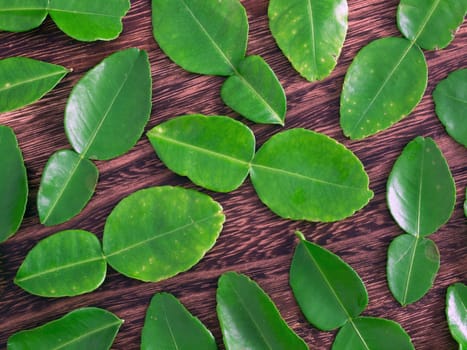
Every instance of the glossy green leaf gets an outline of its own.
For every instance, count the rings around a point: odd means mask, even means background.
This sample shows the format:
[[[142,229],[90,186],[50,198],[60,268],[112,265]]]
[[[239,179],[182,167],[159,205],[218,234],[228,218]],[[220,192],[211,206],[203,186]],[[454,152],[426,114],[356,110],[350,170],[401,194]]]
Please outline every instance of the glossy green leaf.
[[[460,345],[460,347],[467,347],[467,311],[466,307],[467,303],[467,286],[461,283],[457,283],[448,287],[446,298],[446,314],[450,331],[453,337]]]
[[[365,286],[356,272],[338,256],[323,248],[313,243],[306,241],[301,232],[297,232],[301,242],[297,245],[290,269],[290,284],[296,300],[308,321],[321,330],[332,330],[345,324],[349,318],[353,318],[359,315],[366,307],[368,303],[368,296]]]
[[[286,98],[285,93],[277,77],[267,63],[259,56],[249,56],[240,62],[236,74],[228,78],[222,86],[221,95],[224,102],[234,110],[246,118],[258,123],[264,123],[284,125],[286,110]]]
[[[0,112],[4,112],[14,110],[34,102],[38,100],[57,85],[69,71],[64,67],[24,57],[13,57],[0,60]]]
[[[48,0],[0,0],[0,30],[15,32],[21,32],[30,30],[40,26],[46,17],[48,12],[47,11]]]
[[[467,187],[466,190],[464,204],[464,214],[467,218]]]
[[[71,312],[59,319],[55,320],[36,328],[19,332],[10,337],[7,344],[8,350],[28,350],[32,349],[37,350],[81,350],[85,349],[102,350],[110,349],[116,335],[123,321],[110,312],[102,309],[89,307],[75,310]]]
[[[321,80],[328,76],[335,67],[345,39],[348,23],[348,8],[346,0],[322,0],[318,1],[304,0],[270,0],[268,11],[270,29],[279,47],[298,72],[309,81]]]
[[[291,350],[309,349],[304,341],[293,332],[282,318],[277,308],[267,294],[256,283],[246,276],[232,272],[227,272],[219,278],[217,293],[217,312],[221,327],[224,343],[228,350],[260,349]]]
[[[171,60],[186,70],[195,73],[215,75],[232,75],[245,56],[248,33],[248,24],[246,12],[239,0],[152,0],[152,12],[153,34],[160,47]]]
[[[440,265],[440,255],[437,246],[433,241],[423,238],[413,236],[409,234],[404,234],[394,239],[390,245],[388,251],[387,274],[389,287],[393,295],[402,306],[412,303],[423,297],[432,286]]]
[[[387,185],[387,197],[388,205],[392,215],[400,227],[406,232],[416,236],[426,236],[438,230],[450,217],[453,211],[455,202],[455,185],[448,165],[442,153],[437,146],[434,140],[430,138],[417,137],[406,146],[394,165],[389,177]]]
[[[15,278],[15,283],[22,288],[30,293],[45,297],[59,297],[80,295],[97,289],[103,283],[106,273],[106,262],[103,256],[100,243],[96,236],[91,233],[80,230],[68,230],[57,233],[42,240],[29,252],[19,269]]]
[[[421,47],[426,50],[441,49],[447,46],[453,40],[455,32],[462,23],[467,12],[467,0],[426,0],[422,1],[416,0],[401,0],[398,7],[397,16],[397,21],[398,27],[402,34],[409,39],[415,42]]]
[[[12,129],[6,126],[0,125],[0,194],[0,242],[4,241],[15,233],[20,227],[26,208],[28,196],[28,182],[26,170],[22,154],[15,135]]]
[[[80,212],[85,206],[93,195],[98,179],[99,174],[96,166],[90,161],[82,157],[73,151],[69,150],[62,150],[53,154],[48,161],[43,172],[40,186],[37,197],[37,202],[39,217],[42,224],[50,226],[65,222]]]
[[[113,268],[126,276],[144,281],[156,281],[171,277],[190,268],[197,263],[214,244],[220,233],[225,217],[219,204],[206,195],[199,192],[178,187],[163,186],[141,190],[122,200],[114,209],[107,219],[104,230],[103,249],[108,262]]]
[[[422,51],[415,45],[406,39],[390,37],[377,40],[372,42],[363,48],[354,59],[346,74],[341,96],[340,117],[340,123],[345,135],[353,139],[360,139],[376,133],[389,127],[409,114],[414,109],[421,99],[427,86],[427,65]]]
[[[256,154],[251,166],[251,178],[256,191],[262,201],[275,213],[285,218],[314,221],[336,221],[349,216],[366,205],[373,195],[372,191],[368,189],[369,180],[361,162],[352,152],[336,141],[322,134],[303,129],[292,129],[275,135],[262,146]]]
[[[147,133],[148,137],[160,158],[171,170],[180,175],[187,176],[196,184],[211,190],[222,192],[229,192],[239,187],[247,176],[249,171],[249,164],[254,156],[255,148],[255,137],[251,130],[241,123],[229,117],[217,116],[187,115],[172,119],[157,126]]]
[[[76,84],[71,93],[65,111],[65,130],[69,140],[75,150],[85,158],[104,160],[113,158],[123,154],[133,147],[142,134],[150,115],[152,88],[150,68],[147,53],[142,50],[131,48],[116,53],[108,57],[91,70]]]
[[[350,321],[343,327],[339,331],[332,346],[332,350],[345,350],[349,349],[356,350],[413,350],[415,349],[408,335],[402,327],[397,323],[393,321],[385,319],[368,317],[360,317]]]
[[[445,127],[448,134],[458,142],[467,147],[467,69],[462,69],[453,72],[444,80],[438,84],[433,93],[433,98],[435,103],[437,115]]]
[[[142,339],[141,350],[190,350],[194,349],[213,350],[217,349],[216,343],[214,338],[210,331],[179,302],[173,295],[166,293],[160,293],[153,296],[149,307],[147,311],[144,326],[142,332]]]

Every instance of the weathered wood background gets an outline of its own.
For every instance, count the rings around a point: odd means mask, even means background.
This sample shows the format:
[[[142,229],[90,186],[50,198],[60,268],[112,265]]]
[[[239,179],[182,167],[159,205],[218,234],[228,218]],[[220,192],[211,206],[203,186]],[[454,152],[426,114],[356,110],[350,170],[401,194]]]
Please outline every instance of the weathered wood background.
[[[293,70],[276,45],[268,30],[267,0],[242,0],[249,17],[250,29],[248,53],[262,55],[275,71],[284,87],[288,98],[286,128],[303,127],[327,134],[353,150],[362,161],[369,175],[375,196],[368,206],[346,220],[326,224],[290,221],[279,218],[260,203],[248,179],[238,190],[228,194],[208,193],[223,205],[228,221],[215,247],[192,270],[160,283],[144,283],[126,278],[110,269],[103,285],[96,292],[72,298],[48,299],[30,295],[13,284],[15,273],[29,250],[40,240],[62,229],[79,228],[89,230],[101,237],[106,217],[120,200],[134,191],[151,186],[172,184],[195,188],[188,180],[173,174],[159,160],[145,137],[127,154],[115,160],[97,163],[101,174],[96,194],[82,213],[67,223],[54,227],[44,227],[39,223],[35,201],[42,171],[47,160],[55,150],[69,147],[63,128],[63,112],[70,90],[83,74],[111,53],[131,46],[147,49],[152,66],[153,86],[153,112],[146,130],[173,116],[190,113],[218,114],[241,118],[222,103],[219,92],[224,78],[190,74],[175,65],[161,51],[151,34],[151,6],[149,0],[134,0],[130,11],[124,20],[124,31],[118,39],[110,42],[80,43],[61,33],[49,18],[39,29],[24,33],[0,33],[0,58],[21,55],[63,65],[74,70],[55,89],[39,102],[15,112],[1,114],[0,123],[13,127],[25,157],[30,184],[29,202],[23,224],[18,233],[0,246],[2,293],[0,297],[0,348],[4,348],[8,337],[19,330],[31,328],[57,318],[78,307],[95,306],[106,308],[126,320],[113,345],[113,349],[138,349],[146,309],[153,293],[164,291],[173,293],[212,331],[221,347],[222,340],[215,309],[215,293],[218,278],[223,271],[233,270],[247,274],[259,283],[272,298],[288,323],[314,349],[329,349],[336,332],[320,332],[307,323],[297,306],[288,284],[288,271],[296,241],[294,230],[301,229],[307,238],[341,255],[360,275],[368,288],[370,303],[364,314],[392,319],[401,323],[411,337],[417,349],[455,349],[456,345],[449,333],[444,314],[445,293],[448,285],[467,280],[467,223],[462,210],[467,182],[467,150],[449,137],[435,115],[431,94],[436,84],[454,70],[467,67],[467,25],[462,26],[451,45],[442,51],[425,53],[429,68],[429,84],[422,101],[412,114],[388,130],[361,141],[350,141],[344,137],[339,126],[339,98],[345,72],[358,50],[374,39],[390,36],[400,36],[396,26],[397,0],[349,0],[349,31],[338,65],[330,77],[319,83],[308,83]],[[457,199],[454,214],[447,224],[431,236],[441,252],[441,267],[434,286],[422,300],[403,308],[392,298],[386,283],[386,252],[391,240],[402,233],[391,217],[385,201],[387,177],[396,158],[407,143],[418,135],[433,137],[446,156],[457,185]],[[258,146],[282,129],[277,126],[256,125],[241,119],[256,132]]]

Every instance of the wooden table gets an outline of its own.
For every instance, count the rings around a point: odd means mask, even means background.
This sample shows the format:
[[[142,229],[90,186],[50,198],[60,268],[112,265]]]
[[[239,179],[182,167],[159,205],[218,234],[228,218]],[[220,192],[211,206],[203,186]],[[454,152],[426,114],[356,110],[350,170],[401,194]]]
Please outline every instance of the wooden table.
[[[351,141],[345,138],[339,126],[339,99],[345,72],[359,49],[374,39],[390,36],[401,36],[396,26],[397,0],[349,0],[349,31],[338,65],[330,77],[321,82],[308,83],[293,70],[276,45],[268,30],[267,0],[242,0],[249,17],[250,29],[248,53],[262,55],[275,71],[284,87],[288,98],[287,128],[303,127],[327,134],[351,148],[362,161],[369,175],[375,196],[367,206],[348,219],[334,223],[295,222],[278,218],[260,202],[248,180],[237,190],[227,194],[207,192],[224,207],[227,220],[218,242],[202,261],[189,271],[160,283],[144,283],[126,278],[110,269],[103,285],[93,293],[71,298],[49,299],[32,296],[12,283],[16,271],[29,250],[40,240],[60,230],[75,228],[86,229],[101,237],[106,216],[121,199],[139,189],[168,184],[197,188],[186,179],[173,174],[159,160],[145,137],[127,154],[111,161],[97,162],[101,175],[96,194],[82,213],[65,224],[46,228],[39,223],[35,201],[43,167],[53,151],[70,147],[64,133],[63,112],[70,91],[83,74],[111,53],[123,48],[138,47],[149,51],[153,80],[153,111],[147,130],[173,116],[191,113],[227,115],[240,119],[254,130],[259,146],[282,128],[278,126],[256,125],[241,118],[222,103],[219,92],[224,78],[190,74],[175,65],[159,49],[151,34],[151,8],[149,0],[134,0],[130,11],[124,20],[124,31],[118,39],[110,42],[80,43],[62,34],[49,19],[38,29],[25,33],[0,33],[0,58],[21,55],[63,65],[74,70],[56,88],[39,102],[17,111],[0,115],[0,122],[13,128],[23,151],[29,176],[30,196],[24,221],[18,233],[0,246],[0,257],[3,268],[0,274],[4,291],[0,298],[0,348],[5,347],[8,336],[20,330],[34,327],[57,318],[78,307],[95,306],[106,308],[126,320],[113,345],[114,349],[138,349],[146,309],[153,294],[162,291],[170,292],[179,297],[189,310],[203,321],[221,344],[222,340],[215,309],[215,295],[218,276],[229,269],[244,273],[258,282],[271,297],[290,326],[314,349],[329,349],[336,332],[320,332],[307,323],[297,306],[288,284],[288,272],[296,240],[294,231],[299,229],[311,240],[338,254],[359,273],[368,289],[370,302],[363,314],[396,320],[407,330],[417,349],[455,349],[456,345],[449,333],[444,314],[445,292],[448,285],[467,280],[466,220],[462,209],[467,181],[467,149],[450,138],[435,115],[431,94],[436,84],[454,70],[467,67],[467,25],[462,26],[449,48],[436,52],[425,52],[429,68],[429,84],[422,101],[412,114],[388,130],[361,141]],[[405,145],[418,135],[433,137],[446,156],[456,182],[457,199],[454,213],[448,223],[431,236],[441,252],[441,267],[434,286],[422,300],[403,308],[393,298],[386,283],[386,253],[391,240],[402,233],[390,215],[386,203],[386,180],[395,160]]]

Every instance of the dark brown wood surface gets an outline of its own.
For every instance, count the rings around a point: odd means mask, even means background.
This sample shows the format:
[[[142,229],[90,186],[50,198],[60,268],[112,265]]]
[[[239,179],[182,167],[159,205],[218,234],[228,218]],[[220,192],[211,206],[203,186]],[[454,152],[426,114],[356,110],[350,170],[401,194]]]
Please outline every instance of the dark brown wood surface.
[[[23,151],[30,183],[29,201],[24,221],[18,233],[0,246],[1,271],[0,318],[0,348],[5,348],[8,336],[20,330],[34,327],[57,318],[78,307],[95,306],[106,308],[126,320],[113,345],[113,349],[138,349],[146,309],[153,293],[164,291],[173,293],[212,331],[222,349],[222,339],[215,310],[215,295],[218,277],[225,271],[234,270],[248,275],[260,284],[271,297],[290,326],[314,349],[329,349],[336,332],[320,332],[307,323],[297,306],[288,284],[288,271],[296,241],[294,231],[299,229],[311,240],[338,254],[359,273],[368,289],[370,301],[364,315],[388,318],[400,322],[410,335],[417,349],[456,349],[445,320],[444,306],[446,287],[455,282],[467,282],[467,223],[462,209],[467,181],[467,150],[448,136],[435,114],[431,95],[436,84],[454,70],[467,67],[467,25],[463,25],[447,49],[425,53],[429,68],[429,83],[422,101],[411,115],[391,128],[361,141],[350,141],[344,137],[339,126],[339,98],[345,73],[357,51],[374,39],[390,36],[401,36],[396,25],[397,0],[349,0],[349,32],[338,64],[331,76],[321,82],[308,83],[295,72],[276,45],[268,30],[267,0],[242,0],[248,14],[250,26],[248,53],[262,55],[277,74],[287,94],[288,110],[285,128],[303,127],[327,134],[351,148],[362,161],[368,173],[375,196],[367,206],[348,219],[334,223],[295,222],[277,217],[260,202],[248,180],[237,190],[225,195],[203,190],[223,205],[227,220],[216,246],[192,270],[158,283],[144,283],[126,278],[110,268],[104,284],[95,292],[72,298],[48,299],[28,294],[12,283],[15,273],[29,250],[40,240],[60,230],[74,228],[87,229],[101,237],[106,217],[120,200],[138,189],[167,184],[197,188],[186,179],[172,173],[160,162],[145,136],[125,155],[114,160],[97,163],[101,175],[95,195],[82,213],[65,224],[46,228],[39,223],[35,201],[43,167],[54,151],[70,147],[64,134],[63,113],[70,90],[83,74],[108,55],[120,49],[138,47],[148,51],[152,66],[153,88],[153,110],[147,130],[173,116],[190,113],[228,115],[243,121],[255,131],[258,146],[282,129],[278,126],[256,125],[241,118],[222,103],[219,91],[224,78],[191,74],[178,67],[163,54],[152,37],[150,0],[134,0],[130,11],[124,20],[124,31],[118,39],[108,42],[80,43],[61,33],[49,18],[39,29],[24,33],[0,33],[0,58],[21,55],[63,65],[74,70],[56,88],[37,103],[17,111],[0,115],[0,123],[13,127]],[[390,215],[386,203],[386,180],[395,160],[405,145],[417,135],[433,137],[446,156],[456,183],[457,199],[454,213],[448,223],[431,236],[441,252],[441,267],[434,286],[422,300],[403,308],[393,298],[386,283],[386,252],[391,240],[402,233]]]

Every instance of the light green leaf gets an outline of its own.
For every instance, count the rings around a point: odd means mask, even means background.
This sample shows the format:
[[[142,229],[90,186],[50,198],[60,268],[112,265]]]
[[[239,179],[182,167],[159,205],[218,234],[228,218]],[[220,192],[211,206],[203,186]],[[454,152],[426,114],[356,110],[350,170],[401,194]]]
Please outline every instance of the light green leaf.
[[[142,332],[142,339],[141,350],[190,350],[194,349],[211,350],[217,349],[216,343],[214,338],[210,331],[179,302],[173,295],[166,293],[159,293],[154,295],[147,311],[144,326]]]
[[[453,337],[460,345],[460,349],[467,347],[467,311],[466,307],[467,303],[467,286],[461,283],[457,283],[448,287],[446,298],[446,315],[450,331]]]
[[[429,50],[446,48],[453,39],[455,32],[462,23],[467,12],[467,0],[426,0],[422,1],[416,0],[401,0],[398,7],[397,14],[397,20],[398,28],[405,37],[415,42],[424,49]]]
[[[62,150],[53,154],[47,163],[44,169],[37,197],[37,202],[39,217],[42,224],[50,226],[65,222],[80,212],[85,206],[93,195],[98,179],[99,174],[96,166],[90,161],[82,157],[73,151],[69,150]]]
[[[69,97],[65,112],[65,130],[69,140],[75,150],[85,158],[104,160],[110,159],[123,154],[133,147],[142,134],[150,115],[152,88],[150,68],[147,53],[138,49],[131,48],[116,53],[108,57],[87,73],[74,87]]]
[[[373,41],[362,49],[354,59],[346,74],[341,96],[340,117],[340,123],[345,135],[353,139],[361,139],[374,134],[389,127],[409,114],[414,109],[421,99],[427,86],[427,65],[422,50],[406,39],[389,37]]]
[[[440,265],[440,257],[438,249],[434,242],[425,238],[415,237],[409,234],[404,234],[394,239],[390,245],[388,251],[387,274],[389,287],[393,295],[402,306],[412,303],[423,297],[432,286]]]
[[[24,57],[13,57],[0,60],[0,112],[11,111],[25,106],[38,100],[48,92],[54,88],[69,71],[64,67]]]
[[[249,171],[249,165],[254,155],[255,149],[255,140],[253,132],[243,124],[229,117],[217,116],[187,115],[172,119],[157,126],[148,132],[148,138],[161,159],[171,170],[180,175],[187,176],[196,184],[211,190],[222,192],[229,192],[239,187],[247,176]]]
[[[235,73],[237,67],[245,56],[248,32],[248,24],[246,12],[239,0],[152,0],[152,12],[153,34],[160,47],[171,60],[186,70],[195,73],[215,75],[231,75]]]
[[[434,232],[447,222],[453,212],[455,201],[455,185],[448,165],[442,153],[432,138],[417,137],[406,146],[394,165],[389,177],[387,185],[387,202],[392,215],[400,227],[405,231],[415,236],[425,236]]]
[[[20,227],[26,208],[28,197],[28,182],[26,170],[22,154],[15,135],[12,129],[6,126],[0,125],[0,194],[0,242],[4,241],[15,233]]]
[[[296,70],[305,78],[310,81],[321,80],[328,76],[335,67],[345,39],[348,23],[348,8],[346,0],[322,0],[318,1],[306,0],[270,0],[268,9],[269,23],[272,34],[280,48]]]
[[[293,350],[308,349],[306,343],[291,330],[281,316],[277,308],[267,294],[253,281],[246,276],[232,272],[227,272],[219,278],[217,293],[217,312],[220,323],[226,349],[231,350],[257,349],[286,350],[295,349]]]
[[[130,4],[129,0],[69,0],[65,1],[61,0],[49,0],[49,12],[51,17],[56,24],[64,33],[73,38],[82,41],[111,40],[117,38],[122,30],[122,19],[130,8]]]
[[[122,200],[114,209],[107,219],[104,230],[103,249],[108,262],[113,268],[126,276],[144,281],[157,281],[171,277],[190,268],[197,263],[214,244],[222,229],[222,225],[225,219],[220,205],[208,196],[199,192],[178,187],[164,186],[141,190]]]
[[[467,147],[467,69],[462,69],[450,73],[448,77],[439,83],[436,87],[433,93],[433,97],[436,108],[436,113],[442,123],[445,127],[448,134],[458,142]]]
[[[343,327],[339,331],[332,346],[332,350],[344,350],[348,349],[357,350],[413,350],[415,349],[408,335],[402,327],[397,323],[393,321],[385,319],[368,317],[360,317],[350,321]]]
[[[264,123],[284,125],[286,110],[286,98],[285,93],[279,81],[274,73],[267,63],[259,56],[249,56],[240,62],[236,74],[230,77],[224,82],[221,92],[221,96],[224,102],[234,110],[243,116],[257,123]]]
[[[275,135],[262,146],[256,154],[251,167],[251,178],[256,191],[262,201],[274,212],[282,217],[298,220],[321,221],[336,221],[349,216],[366,205],[373,195],[372,191],[368,189],[369,180],[361,162],[352,152],[336,141],[322,134],[303,129],[292,129]]]
[[[0,0],[0,30],[14,32],[23,32],[39,27],[46,17],[48,12],[47,11],[48,0]],[[15,71],[17,73],[21,73],[16,71]]]
[[[68,230],[57,233],[42,240],[29,252],[16,274],[15,283],[22,288],[30,293],[45,297],[55,297],[74,296],[90,292],[98,288],[104,280],[106,273],[106,262],[103,256],[100,243],[96,236],[88,232],[80,230]]]
[[[37,350],[81,350],[85,349],[102,350],[110,349],[116,335],[123,321],[111,313],[105,310],[97,308],[82,308],[71,312],[59,319],[50,322],[34,329],[18,332],[10,337],[7,344],[8,350],[28,350],[32,349]]]

